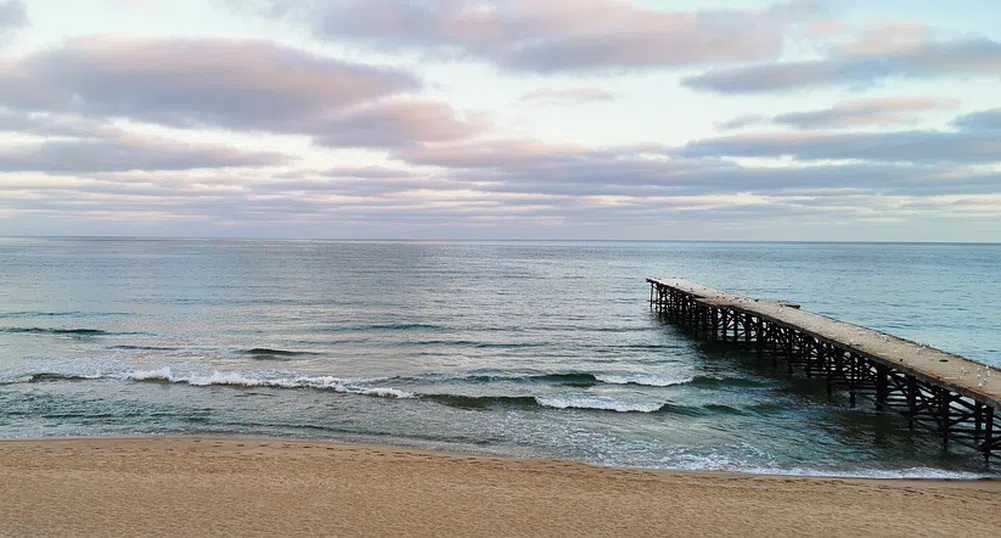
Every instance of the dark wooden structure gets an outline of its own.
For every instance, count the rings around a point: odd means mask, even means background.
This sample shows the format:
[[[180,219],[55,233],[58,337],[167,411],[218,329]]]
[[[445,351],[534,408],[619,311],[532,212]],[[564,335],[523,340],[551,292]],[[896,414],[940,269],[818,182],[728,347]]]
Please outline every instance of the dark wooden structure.
[[[896,410],[906,416],[911,427],[923,427],[941,435],[944,448],[953,442],[966,444],[981,452],[987,461],[1001,454],[1001,370],[885,333],[806,311],[791,303],[745,297],[720,291],[683,280],[649,278],[651,308],[669,321],[679,324],[699,338],[740,344],[757,353],[770,356],[776,366],[782,361],[790,374],[797,370],[810,377],[827,378],[829,392],[836,387],[847,391],[850,405],[854,406],[860,396],[870,398],[878,408]]]

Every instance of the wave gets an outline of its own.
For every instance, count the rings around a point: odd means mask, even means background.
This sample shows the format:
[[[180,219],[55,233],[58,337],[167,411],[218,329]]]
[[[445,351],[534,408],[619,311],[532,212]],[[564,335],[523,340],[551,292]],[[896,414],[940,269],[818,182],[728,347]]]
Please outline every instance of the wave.
[[[75,316],[90,317],[123,316],[130,316],[134,314],[126,312],[95,312],[73,311],[16,311],[12,312],[0,312],[0,319],[26,318],[39,317],[71,317]]]
[[[574,409],[588,411],[655,414],[660,413],[688,416],[704,416],[717,411],[709,406],[699,408],[671,403],[634,401],[622,400],[606,396],[598,396],[583,394],[569,394],[546,396],[516,395],[489,395],[481,396],[439,393],[416,393],[417,398],[460,409],[481,410],[497,407],[537,407],[557,409]],[[732,414],[740,411],[730,408]]]
[[[189,374],[177,373],[168,366],[156,369],[100,374],[37,373],[19,378],[0,381],[0,386],[22,383],[75,382],[105,379],[145,383],[180,384],[195,387],[219,387],[285,389],[307,389],[397,399],[418,399],[465,410],[484,410],[497,407],[544,408],[563,410],[569,409],[585,411],[650,414],[668,414],[680,416],[697,417],[725,414],[734,415],[746,415],[748,411],[723,405],[690,406],[671,402],[625,399],[604,395],[589,394],[584,392],[547,395],[466,395],[462,394],[413,392],[397,388],[370,386],[374,382],[396,380],[401,378],[361,378],[347,379],[330,376],[289,376],[279,377],[259,373],[214,371],[207,374]],[[587,378],[591,374],[562,374],[547,376],[562,379]]]
[[[611,411],[626,413],[630,412],[649,413],[664,411],[670,404],[655,402],[635,402],[623,401],[603,396],[594,396],[562,395],[547,397],[534,397],[539,405],[558,409],[579,409],[588,410]]]
[[[5,382],[6,384],[21,383],[36,383],[58,381],[76,381],[104,379],[171,384],[181,384],[199,387],[222,386],[256,388],[303,389],[328,390],[334,392],[403,399],[416,397],[413,393],[393,388],[364,386],[371,379],[343,379],[330,376],[263,377],[237,372],[224,372],[216,371],[206,375],[192,375],[176,374],[168,367],[151,370],[141,370],[122,373],[86,375],[50,373],[39,373],[23,378]]]
[[[0,313],[0,318],[13,318],[36,317],[56,317],[81,315],[83,312],[57,312],[35,311],[19,311],[17,312],[8,312]]]
[[[467,347],[479,349],[515,349],[541,347],[544,344],[536,343],[497,343],[483,342],[471,340],[420,340],[418,341],[401,342],[394,344],[403,347],[430,346],[444,346]]]
[[[427,330],[436,331],[444,329],[438,325],[418,323],[387,323],[379,324],[375,324],[348,326],[332,326],[325,329],[326,332],[367,331],[408,331]]]
[[[34,334],[68,335],[75,336],[101,336],[115,334],[126,334],[124,333],[111,333],[107,331],[96,329],[77,328],[73,329],[48,328],[34,327],[5,327],[0,329],[0,332],[9,333]]]
[[[1,382],[0,384],[33,383],[39,383],[53,381],[81,381],[99,379],[100,375],[72,374],[38,373],[17,379]]]
[[[485,409],[495,405],[522,406],[532,406],[539,405],[534,396],[473,396],[453,394],[445,394],[423,393],[418,395],[419,399],[433,401],[448,406],[463,409]]]
[[[696,376],[689,381],[690,386],[701,388],[723,388],[727,387],[738,388],[753,388],[767,386],[764,382],[752,379],[738,377]]]
[[[494,374],[479,374],[451,376],[433,374],[424,377],[402,378],[398,379],[410,381],[436,381],[474,383],[518,382],[529,383],[552,383],[581,388],[587,388],[602,384],[625,385],[635,385],[653,387],[665,387],[685,384],[691,382],[693,378],[684,377],[661,376],[653,374],[612,374],[577,372],[566,372],[562,373],[546,373],[514,375],[500,373]]]
[[[320,355],[319,353],[299,350],[289,350],[269,348],[259,347],[248,349],[240,350],[239,353],[250,356],[255,359],[262,360],[287,360],[295,357]]]
[[[159,351],[175,351],[181,349],[174,347],[154,346],[134,345],[113,345],[111,346],[107,346],[106,349],[117,350],[126,350]]]
[[[595,376],[597,380],[605,383],[623,385],[636,385],[658,387],[664,387],[691,383],[695,379],[692,377],[669,377],[650,374],[629,374],[625,375],[599,374]]]
[[[369,387],[360,385],[363,380],[350,380],[327,376],[304,376],[280,378],[258,377],[237,372],[223,372],[215,371],[211,374],[186,376],[173,374],[169,367],[155,370],[134,372],[125,374],[124,378],[139,381],[168,382],[204,387],[209,386],[257,387],[270,388],[329,390],[335,392],[397,398],[415,398],[413,393],[391,388]]]

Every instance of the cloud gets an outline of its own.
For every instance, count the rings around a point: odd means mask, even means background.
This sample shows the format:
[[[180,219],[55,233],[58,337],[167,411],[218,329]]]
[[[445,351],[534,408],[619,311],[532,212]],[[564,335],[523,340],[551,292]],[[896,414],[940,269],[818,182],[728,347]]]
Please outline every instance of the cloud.
[[[463,0],[426,0],[419,2],[402,2],[395,0],[338,0],[308,5],[292,0],[273,0],[264,11],[271,16],[282,12],[306,23],[317,37],[337,42],[352,41],[395,52],[405,48],[442,56],[485,60],[515,71],[548,72],[683,66],[708,63],[750,61],[776,57],[782,50],[783,30],[791,23],[823,11],[822,2],[794,2],[761,9],[724,9],[693,12],[657,9],[614,0],[505,0],[485,1]]]
[[[35,141],[0,145],[0,172],[21,172],[36,171],[52,173],[83,173],[134,170],[185,170],[203,168],[286,165],[292,161],[288,156],[272,152],[247,152],[228,146],[209,144],[189,144],[152,137],[136,136],[114,126],[77,117],[20,114],[0,109],[0,130],[41,137]]]
[[[0,101],[15,111],[72,114],[101,119],[122,118],[180,128],[207,128],[313,136],[320,145],[344,147],[396,146],[416,142],[436,142],[477,135],[488,127],[484,118],[465,119],[445,103],[405,96],[423,86],[417,76],[402,70],[342,62],[261,40],[211,38],[179,39],[93,36],[71,40],[58,48],[32,53],[0,68]]]
[[[913,112],[954,108],[959,105],[957,100],[919,97],[897,97],[895,98],[881,98],[861,99],[842,101],[827,109],[788,113],[776,116],[771,120],[775,123],[785,125],[800,129],[822,129],[867,126],[875,126],[914,123],[917,119]]]
[[[759,114],[746,114],[734,118],[730,120],[719,123],[716,127],[726,130],[736,129],[752,125],[760,124],[768,121],[768,118]]]
[[[414,174],[407,170],[390,168],[378,166],[366,166],[362,167],[336,167],[323,171],[322,175],[329,177],[348,178],[375,179],[386,179],[395,178],[410,177]]]
[[[5,33],[15,31],[28,23],[27,11],[24,3],[19,0],[7,0],[0,3],[0,39],[2,39]]]
[[[931,41],[918,44],[913,43],[877,53],[864,49],[857,54],[837,54],[822,60],[763,64],[711,70],[705,73],[682,79],[682,84],[692,89],[725,93],[748,93],[780,91],[814,87],[844,85],[852,86],[867,85],[892,77],[907,78],[925,78],[953,75],[996,75],[1001,73],[1001,43],[985,38],[973,38],[951,41]]]
[[[7,132],[40,137],[58,137],[85,138],[99,136],[118,136],[124,134],[122,130],[107,123],[97,122],[78,117],[46,114],[26,114],[0,108],[0,132]]]
[[[926,25],[908,22],[890,22],[877,24],[866,27],[855,37],[835,45],[834,50],[839,54],[853,56],[867,56],[900,53],[915,49],[930,41],[934,33],[933,29]]]
[[[455,110],[445,103],[424,99],[404,99],[380,102],[347,110],[324,121],[322,126],[315,132],[314,142],[320,145],[334,147],[374,147],[387,148],[419,142],[444,142],[475,137],[489,128],[487,122],[481,118],[466,120],[459,119]]]
[[[1001,108],[992,109],[981,111],[965,115],[958,118],[954,121],[954,125],[962,129],[977,130],[986,130],[1001,131]]]
[[[911,130],[907,131],[872,133],[861,132],[830,134],[808,132],[800,133],[751,134],[704,139],[691,142],[681,147],[677,154],[687,157],[776,157],[790,156],[799,160],[835,160],[856,159],[879,162],[976,164],[1001,162],[1001,139],[994,134],[971,131],[952,132]]]
[[[174,39],[109,36],[95,36],[72,39],[59,48],[42,50],[15,60],[0,72],[0,97],[8,107],[31,111],[71,112],[94,117],[124,117],[183,128],[209,126],[243,130],[286,132],[308,129],[315,119],[373,99],[420,88],[421,84],[413,75],[399,70],[352,64],[318,56],[262,40],[212,38]]]
[[[210,229],[214,235],[385,237],[651,237],[651,228],[674,230],[689,239],[692,224],[712,237],[735,237],[757,226],[775,232],[788,229],[787,219],[796,218],[798,231],[843,233],[847,222],[865,228],[857,238],[873,231],[862,224],[870,219],[895,220],[907,225],[938,218],[953,218],[957,208],[984,222],[1001,219],[1001,173],[940,162],[921,165],[890,163],[817,164],[764,167],[739,165],[727,159],[671,157],[663,146],[627,146],[600,148],[551,144],[530,140],[481,140],[454,144],[412,145],[393,150],[393,157],[423,168],[345,167],[327,170],[300,170],[276,176],[255,169],[104,173],[73,177],[0,173],[0,186],[8,196],[0,200],[0,225],[41,232],[74,223],[89,233],[112,233],[127,221],[130,233],[199,235]]]
[[[183,170],[203,168],[257,166],[276,166],[288,164],[290,160],[286,156],[275,153],[246,152],[229,147],[216,145],[195,145],[153,138],[122,137],[104,139],[48,141],[9,146],[0,146],[0,171],[40,171],[56,173],[83,173],[105,171],[150,170]]]
[[[520,101],[549,105],[567,105],[614,101],[618,96],[613,92],[596,88],[578,87],[580,88],[541,88],[530,91],[521,96]]]
[[[631,146],[604,148],[553,145],[531,140],[507,140],[503,141],[484,141],[455,145],[407,148],[393,153],[393,157],[412,165],[439,167],[443,170],[433,177],[466,185],[470,188],[491,192],[517,192],[576,197],[593,196],[622,196],[626,197],[724,195],[743,193],[797,193],[805,191],[832,190],[857,189],[865,193],[891,192],[914,195],[949,192],[998,192],[1001,173],[964,170],[951,163],[930,162],[922,165],[892,162],[792,164],[785,166],[744,166],[725,159],[728,154],[669,156],[670,148],[651,146]]]

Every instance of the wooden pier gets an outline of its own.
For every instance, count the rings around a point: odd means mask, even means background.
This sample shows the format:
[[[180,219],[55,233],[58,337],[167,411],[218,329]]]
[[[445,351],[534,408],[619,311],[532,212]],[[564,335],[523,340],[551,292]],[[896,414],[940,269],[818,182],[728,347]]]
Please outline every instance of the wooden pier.
[[[859,396],[870,398],[879,409],[897,410],[906,416],[911,427],[921,427],[940,434],[945,449],[953,441],[973,447],[989,462],[992,455],[1001,455],[1001,370],[885,333],[802,310],[795,304],[773,300],[751,298],[724,292],[683,280],[647,278],[651,285],[650,306],[659,315],[686,328],[698,338],[740,344],[761,355],[770,355],[776,368],[781,360],[791,374],[797,369],[809,377],[826,377],[829,394],[836,387],[847,391],[850,405],[855,406]]]

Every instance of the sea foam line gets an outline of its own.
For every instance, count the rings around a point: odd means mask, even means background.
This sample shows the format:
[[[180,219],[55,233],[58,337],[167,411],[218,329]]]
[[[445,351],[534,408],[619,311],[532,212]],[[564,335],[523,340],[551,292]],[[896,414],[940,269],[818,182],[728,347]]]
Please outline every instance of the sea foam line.
[[[140,381],[163,381],[194,386],[226,386],[280,388],[306,388],[346,393],[395,398],[415,398],[414,393],[392,388],[362,386],[357,384],[367,380],[347,380],[330,376],[303,376],[283,378],[255,377],[236,372],[224,372],[216,371],[208,375],[175,375],[169,367],[145,371],[136,371],[123,375],[119,378]]]
[[[217,370],[205,375],[194,374],[188,375],[175,373],[169,366],[150,370],[136,370],[120,373],[59,374],[55,373],[43,373],[20,377],[3,382],[2,384],[27,383],[60,380],[72,381],[83,380],[111,379],[125,381],[173,383],[199,387],[217,386],[328,390],[333,392],[402,399],[417,397],[412,393],[394,388],[364,386],[363,384],[377,379],[345,379],[329,376],[264,377],[235,372],[222,372]]]

